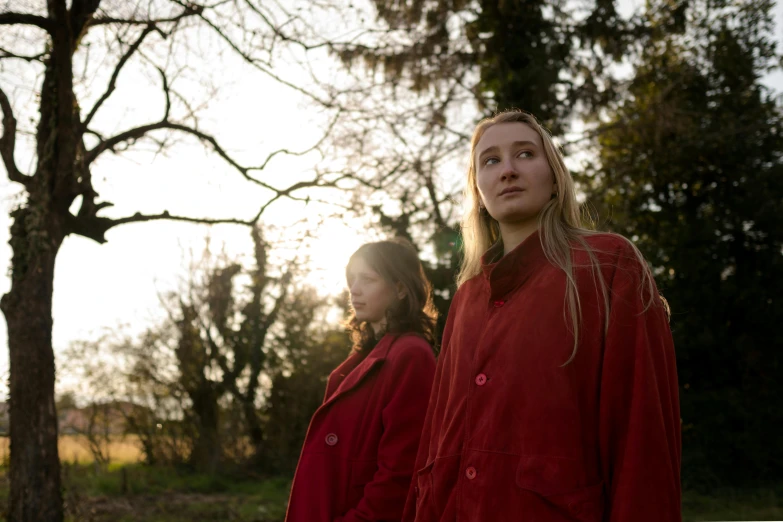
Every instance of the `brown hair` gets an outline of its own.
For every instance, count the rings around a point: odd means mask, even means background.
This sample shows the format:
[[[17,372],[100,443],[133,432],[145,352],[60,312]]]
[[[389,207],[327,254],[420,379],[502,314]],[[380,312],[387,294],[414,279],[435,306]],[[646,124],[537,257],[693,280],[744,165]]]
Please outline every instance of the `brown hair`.
[[[400,238],[364,244],[352,255],[346,268],[346,272],[356,258],[361,258],[387,282],[393,285],[401,285],[405,290],[405,296],[386,311],[386,332],[398,335],[412,333],[424,338],[435,349],[436,341],[434,332],[438,313],[432,301],[432,286],[426,276],[417,252],[408,240]],[[370,351],[377,342],[372,326],[366,321],[358,321],[353,311],[347,322],[353,344],[354,351]]]

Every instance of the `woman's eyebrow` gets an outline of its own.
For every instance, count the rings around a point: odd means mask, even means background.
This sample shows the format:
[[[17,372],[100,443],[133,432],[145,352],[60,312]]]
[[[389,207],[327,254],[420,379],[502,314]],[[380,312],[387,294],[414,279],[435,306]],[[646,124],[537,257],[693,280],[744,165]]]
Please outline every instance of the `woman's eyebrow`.
[[[514,141],[511,145],[512,147],[525,146],[533,146],[533,147],[537,146],[536,143],[528,140],[520,140]],[[495,153],[499,150],[498,146],[493,145],[481,151],[478,157],[480,159],[485,155],[491,153]]]

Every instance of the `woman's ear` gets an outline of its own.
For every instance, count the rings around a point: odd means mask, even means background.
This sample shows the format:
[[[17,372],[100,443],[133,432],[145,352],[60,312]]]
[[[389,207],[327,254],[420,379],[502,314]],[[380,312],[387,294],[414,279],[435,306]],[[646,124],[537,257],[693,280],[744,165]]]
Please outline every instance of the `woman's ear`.
[[[399,281],[396,285],[396,291],[398,300],[402,300],[403,298],[407,296],[407,288],[400,282]]]

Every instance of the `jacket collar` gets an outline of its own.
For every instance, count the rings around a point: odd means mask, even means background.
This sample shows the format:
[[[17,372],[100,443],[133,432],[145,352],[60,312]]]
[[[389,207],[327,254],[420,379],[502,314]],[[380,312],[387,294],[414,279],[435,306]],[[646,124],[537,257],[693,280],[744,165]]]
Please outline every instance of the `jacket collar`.
[[[488,282],[490,289],[490,300],[499,300],[511,293],[524,283],[536,270],[548,263],[542,247],[539,231],[535,231],[509,253],[503,256],[503,244],[500,240],[487,250],[482,257],[482,270],[484,279]]]
[[[385,361],[394,342],[399,336],[387,333],[367,355],[356,352],[352,353],[338,368],[334,370],[333,375],[345,374],[344,378],[334,390],[333,386],[331,377],[327,386],[326,397],[322,407],[330,404],[355,388],[373,371],[380,367]]]

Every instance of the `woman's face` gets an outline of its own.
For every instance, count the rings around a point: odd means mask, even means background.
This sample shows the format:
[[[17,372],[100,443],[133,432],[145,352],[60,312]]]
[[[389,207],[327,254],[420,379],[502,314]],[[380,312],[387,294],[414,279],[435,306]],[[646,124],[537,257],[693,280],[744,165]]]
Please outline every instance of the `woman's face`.
[[[482,201],[490,215],[501,224],[521,223],[536,219],[539,213],[550,199],[555,190],[554,177],[546,156],[540,136],[537,132],[526,124],[517,122],[494,124],[485,131],[475,148],[474,160],[477,187]]]
[[[365,260],[357,256],[349,265],[347,271],[347,281],[351,299],[351,304],[356,317],[360,321],[365,321],[378,326],[385,321],[386,311],[393,303],[399,299],[397,290],[394,285],[388,282],[369,266]]]

